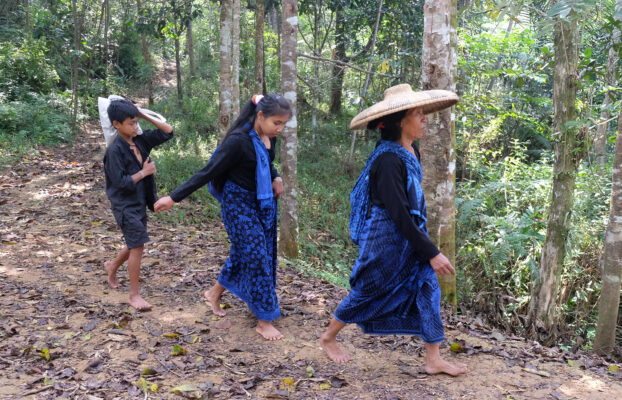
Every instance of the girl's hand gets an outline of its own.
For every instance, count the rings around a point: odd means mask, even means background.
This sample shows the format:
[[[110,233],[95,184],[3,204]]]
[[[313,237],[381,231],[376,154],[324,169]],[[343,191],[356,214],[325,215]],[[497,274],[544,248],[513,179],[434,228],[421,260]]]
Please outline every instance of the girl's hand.
[[[276,177],[272,182],[272,186],[274,193],[274,197],[278,199],[283,192],[284,190],[283,182],[281,177]]]
[[[440,275],[449,275],[447,274],[455,275],[455,270],[446,256],[440,253],[431,259],[430,258],[430,263],[435,272]]]
[[[169,210],[174,204],[175,203],[170,196],[166,196],[162,198],[161,198],[154,204],[154,208],[155,212],[159,212]]]

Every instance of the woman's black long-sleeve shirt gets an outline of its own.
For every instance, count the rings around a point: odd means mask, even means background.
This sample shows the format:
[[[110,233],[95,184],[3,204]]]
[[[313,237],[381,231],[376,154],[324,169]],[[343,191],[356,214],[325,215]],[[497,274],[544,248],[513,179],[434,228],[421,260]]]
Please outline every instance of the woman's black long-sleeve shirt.
[[[212,181],[217,180],[222,182],[230,180],[248,191],[256,192],[256,168],[257,162],[255,149],[251,136],[246,132],[241,130],[232,132],[225,138],[206,166],[173,191],[170,195],[174,202],[179,202],[201,187]],[[269,150],[271,177],[273,181],[279,175],[272,163],[275,157],[275,150],[276,138],[270,138],[271,146]]]
[[[394,152],[384,152],[373,163],[370,170],[370,195],[372,204],[382,208],[386,209],[391,219],[413,247],[418,257],[424,260],[429,260],[440,253],[438,249],[415,223],[410,213],[410,208],[406,191],[407,185],[407,170],[405,164]]]

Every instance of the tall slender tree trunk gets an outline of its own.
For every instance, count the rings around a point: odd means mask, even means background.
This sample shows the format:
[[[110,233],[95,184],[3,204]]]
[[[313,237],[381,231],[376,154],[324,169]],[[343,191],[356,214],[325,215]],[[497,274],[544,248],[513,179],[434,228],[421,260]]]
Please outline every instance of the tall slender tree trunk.
[[[182,80],[181,69],[180,43],[179,36],[180,35],[176,35],[174,43],[175,45],[175,53],[176,69],[177,85],[178,99],[180,103],[183,98]]]
[[[319,63],[316,61],[313,65],[313,77],[312,100],[312,125],[311,140],[314,145],[317,126],[317,116],[319,97],[319,77],[320,79]],[[320,39],[319,34],[320,17],[321,7],[321,2],[316,1],[313,7],[314,24],[313,31],[313,55],[320,57],[319,44]]]
[[[331,114],[341,114],[342,91],[345,67],[334,63],[332,69],[331,96],[329,110]],[[338,5],[336,11],[335,41],[334,56],[335,60],[346,62],[346,47],[345,43],[346,39],[344,11],[341,5]]]
[[[264,93],[264,25],[265,5],[264,0],[257,0],[257,5],[255,13],[255,75],[254,73],[255,81],[255,87],[254,92],[257,94]]]
[[[622,274],[622,138],[620,133],[622,129],[622,110],[618,120],[618,131],[615,150],[612,183],[612,189],[610,205],[610,215],[604,241],[603,268],[598,320],[595,339],[593,346],[594,350],[602,354],[611,354],[614,348],[620,300],[620,293]]]
[[[32,37],[32,30],[31,15],[30,4],[30,0],[24,0],[24,5],[25,19],[26,33],[28,37]]]
[[[75,135],[78,129],[77,120],[78,120],[79,98],[79,67],[80,61],[79,52],[81,43],[80,36],[80,20],[76,0],[72,0],[73,22],[74,27],[73,36],[74,53],[72,60],[72,71],[71,75],[72,91],[72,101],[73,105],[72,116],[72,129]]]
[[[428,216],[427,226],[431,240],[435,243],[452,264],[455,264],[455,176],[456,164],[455,141],[455,109],[449,108],[427,117],[426,135],[421,141],[421,157],[424,176],[423,187],[426,197]],[[424,6],[424,26],[422,52],[422,85],[424,90],[439,89],[455,91],[457,68],[457,0],[444,0],[438,1],[426,0]],[[455,275],[438,275],[443,297],[447,303],[455,307],[457,304]]]
[[[140,36],[142,48],[143,57],[146,63],[150,68],[148,73],[146,77],[147,88],[148,92],[148,102],[149,106],[154,105],[153,90],[153,73],[152,69],[153,67],[151,58],[146,37],[144,33],[141,33]],[[139,12],[142,12],[142,0],[137,0],[137,8]]]
[[[220,78],[219,87],[219,143],[223,140],[230,123],[231,113],[231,46],[232,24],[232,0],[221,0],[220,19]]]
[[[193,36],[192,6],[192,1],[187,1],[186,6],[186,11],[189,17],[189,20],[186,29],[186,43],[189,63],[190,69],[190,78],[193,79],[197,76],[195,61],[194,43]]]
[[[298,147],[296,108],[297,98],[297,44],[298,22],[298,9],[297,0],[283,0],[283,17],[282,21],[283,37],[281,61],[283,94],[290,104],[292,111],[292,117],[287,123],[281,135],[282,139],[280,157],[285,190],[282,195],[280,226],[279,253],[289,257],[298,257],[298,227],[297,192],[297,145]]]
[[[111,64],[109,54],[109,47],[110,49],[109,39],[110,17],[110,0],[104,0],[105,4],[105,9],[104,32],[104,45],[103,54],[104,62],[106,73],[106,82],[110,72],[110,68]]]
[[[614,48],[615,44],[619,43],[620,34],[620,30],[616,27],[613,32],[611,44],[611,48],[609,50],[608,60],[606,70],[606,83],[608,86],[615,87],[617,79],[616,80],[617,64],[619,59],[618,52]],[[607,132],[609,123],[603,123],[597,127],[597,131],[594,140],[594,146],[596,161],[599,165],[605,165],[607,161],[607,156],[606,154],[608,138]],[[613,101],[613,91],[607,91],[603,100],[602,109],[600,116],[600,121],[605,121],[609,119],[611,114],[607,109]]]
[[[374,53],[377,36],[378,31],[380,22],[382,16],[382,12],[383,0],[379,0],[378,5],[378,9],[376,21],[374,30],[372,38],[371,48],[369,57],[369,61],[367,67],[367,71],[370,71],[372,66],[372,57]],[[359,112],[361,111],[366,101],[363,100],[367,98],[367,91],[371,82],[372,76],[371,72],[367,72],[366,75],[363,87],[360,93],[360,97],[363,99],[359,105]],[[348,156],[348,164],[352,161],[353,156],[355,147],[356,138],[359,131],[358,130],[354,130],[351,135],[351,144]]]
[[[241,9],[240,0],[233,0],[233,16],[232,39],[232,75],[231,79],[232,95],[232,115],[237,116],[240,112],[240,86],[239,82],[240,76],[240,15]]]
[[[279,14],[278,3],[273,3],[269,13],[270,17],[270,21],[272,28],[275,33],[277,37],[276,52],[278,59],[279,57],[278,64],[280,65],[282,64],[281,55],[282,57],[281,40],[281,25],[279,22]]]
[[[566,254],[566,245],[570,223],[578,161],[577,146],[577,128],[569,127],[567,123],[576,119],[576,111],[578,51],[577,47],[581,40],[579,36],[577,19],[571,16],[568,20],[557,20],[554,29],[554,44],[555,54],[553,102],[554,106],[554,130],[559,133],[555,146],[555,157],[553,175],[553,185],[547,225],[547,232],[543,246],[538,274],[532,282],[531,299],[527,324],[533,335],[547,345],[552,343],[557,333],[556,328],[559,279]]]

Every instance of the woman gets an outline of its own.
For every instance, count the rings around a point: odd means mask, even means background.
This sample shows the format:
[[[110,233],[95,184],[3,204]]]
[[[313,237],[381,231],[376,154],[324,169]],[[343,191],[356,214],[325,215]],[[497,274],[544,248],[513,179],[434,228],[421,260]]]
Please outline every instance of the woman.
[[[426,207],[421,185],[422,173],[418,152],[412,143],[425,135],[426,114],[454,105],[459,100],[455,94],[440,90],[414,93],[409,85],[405,84],[386,89],[383,101],[363,111],[352,120],[350,129],[379,128],[382,138],[370,156],[350,196],[352,208],[350,220],[351,239],[360,245],[360,253],[350,277],[351,291],[338,307],[328,329],[320,338],[320,345],[334,362],[343,363],[352,359],[337,345],[336,336],[347,323],[356,323],[368,334],[405,334],[422,336],[425,342],[425,371],[430,374],[445,373],[455,376],[466,372],[465,364],[450,364],[441,358],[439,348],[444,336],[440,312],[440,289],[436,274],[456,274],[453,266],[429,239],[426,227]]]
[[[222,316],[226,314],[220,307],[220,297],[226,289],[245,301],[258,320],[255,330],[267,340],[278,340],[284,337],[273,325],[271,321],[281,316],[275,289],[276,281],[277,199],[283,191],[282,181],[272,164],[276,139],[291,116],[291,109],[288,102],[281,96],[272,94],[265,96],[255,95],[245,106],[206,166],[167,196],[155,203],[155,212],[167,210],[199,188],[209,183],[211,192],[218,198],[222,206],[222,218],[231,242],[230,253],[215,285],[203,294],[210,304],[215,315]]]

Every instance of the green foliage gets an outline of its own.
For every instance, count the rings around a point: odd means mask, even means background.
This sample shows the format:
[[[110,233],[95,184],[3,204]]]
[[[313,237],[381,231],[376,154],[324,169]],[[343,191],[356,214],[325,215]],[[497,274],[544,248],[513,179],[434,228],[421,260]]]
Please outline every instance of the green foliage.
[[[6,43],[0,46],[0,96],[6,100],[11,101],[26,97],[30,93],[36,93],[47,94],[54,88],[59,79],[58,75],[49,60],[45,43],[39,40],[29,39],[20,45],[14,45],[10,43]]]
[[[69,97],[33,95],[22,100],[10,101],[5,101],[0,98],[0,169],[7,167],[9,163],[39,145],[52,145],[71,140]]]
[[[485,312],[493,320],[511,330],[521,332],[523,319],[526,314],[530,292],[530,283],[538,271],[542,245],[545,236],[552,178],[552,166],[550,160],[544,158],[537,162],[528,163],[524,150],[517,145],[513,153],[479,172],[480,180],[464,182],[458,188],[456,234],[458,248],[456,264],[459,269],[459,289],[462,302],[468,309]],[[598,267],[602,244],[602,234],[606,226],[610,188],[610,174],[597,173],[587,164],[580,167],[570,228],[567,259],[560,280],[565,328],[583,332],[594,320],[594,306],[600,289]]]

